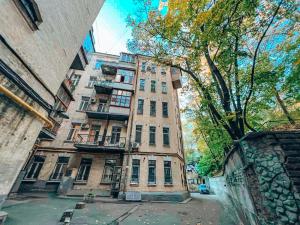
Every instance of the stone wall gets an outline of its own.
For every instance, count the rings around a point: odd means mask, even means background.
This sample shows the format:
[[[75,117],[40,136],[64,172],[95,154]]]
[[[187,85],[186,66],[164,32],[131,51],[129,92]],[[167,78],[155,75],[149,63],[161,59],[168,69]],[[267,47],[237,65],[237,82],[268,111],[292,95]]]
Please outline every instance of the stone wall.
[[[295,131],[291,132],[265,132],[253,133],[248,135],[238,142],[234,149],[227,155],[225,162],[225,175],[231,197],[241,218],[245,224],[264,224],[268,225],[277,224],[300,224],[300,213],[299,178],[300,148],[300,132]]]

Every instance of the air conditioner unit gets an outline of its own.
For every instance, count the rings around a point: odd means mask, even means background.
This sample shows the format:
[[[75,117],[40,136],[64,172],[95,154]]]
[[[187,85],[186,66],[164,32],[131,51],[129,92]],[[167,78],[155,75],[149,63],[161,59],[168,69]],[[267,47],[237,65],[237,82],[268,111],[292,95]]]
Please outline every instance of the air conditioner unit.
[[[119,145],[120,148],[124,148],[125,147],[125,143],[124,142],[120,142]]]
[[[95,104],[96,103],[96,99],[94,98],[92,98],[91,101],[92,104]]]
[[[140,145],[139,143],[135,142],[133,142],[132,145],[132,149],[138,149]]]

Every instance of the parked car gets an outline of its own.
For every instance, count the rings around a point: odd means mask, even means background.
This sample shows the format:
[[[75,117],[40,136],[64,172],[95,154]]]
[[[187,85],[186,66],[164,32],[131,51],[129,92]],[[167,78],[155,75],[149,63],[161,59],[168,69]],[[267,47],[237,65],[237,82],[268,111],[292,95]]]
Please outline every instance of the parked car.
[[[201,194],[209,194],[209,191],[206,185],[207,184],[200,184],[199,186],[199,190]]]

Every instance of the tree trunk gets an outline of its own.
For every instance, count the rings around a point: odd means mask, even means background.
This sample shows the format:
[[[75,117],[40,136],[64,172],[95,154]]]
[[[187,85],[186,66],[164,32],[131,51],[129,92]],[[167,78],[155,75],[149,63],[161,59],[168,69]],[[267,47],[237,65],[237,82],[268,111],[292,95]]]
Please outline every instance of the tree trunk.
[[[275,94],[277,101],[279,104],[279,105],[284,113],[284,114],[287,118],[289,120],[290,124],[294,125],[295,123],[294,119],[292,118],[285,105],[279,94],[279,92],[275,89],[277,88],[274,88]]]

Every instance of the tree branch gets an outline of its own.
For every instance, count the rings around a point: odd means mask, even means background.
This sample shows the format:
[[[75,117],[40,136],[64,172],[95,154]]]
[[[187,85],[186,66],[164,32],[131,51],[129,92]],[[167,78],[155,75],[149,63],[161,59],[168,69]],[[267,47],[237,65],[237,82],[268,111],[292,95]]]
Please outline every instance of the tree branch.
[[[252,94],[253,90],[254,82],[254,78],[256,62],[258,54],[259,48],[265,36],[272,24],[282,4],[284,0],[281,0],[276,9],[268,25],[260,38],[255,50],[253,59],[250,77],[251,77],[250,84],[250,88],[248,96],[246,98],[244,106],[243,115],[244,122],[245,124],[250,130],[255,132],[256,130],[250,126],[250,125],[247,121],[247,106]]]

